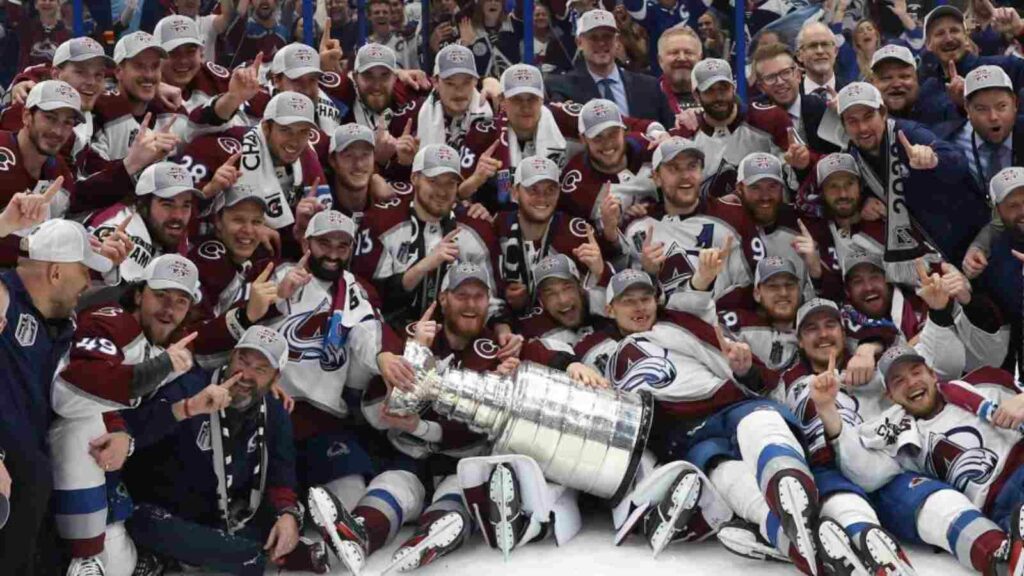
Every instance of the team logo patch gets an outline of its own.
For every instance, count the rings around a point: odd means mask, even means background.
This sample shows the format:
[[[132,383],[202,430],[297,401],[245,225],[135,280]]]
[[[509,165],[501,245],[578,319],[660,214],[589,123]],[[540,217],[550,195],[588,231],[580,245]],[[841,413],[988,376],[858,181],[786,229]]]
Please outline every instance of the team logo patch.
[[[570,193],[575,191],[582,178],[582,173],[578,170],[571,170],[563,177],[561,188],[563,193]]]
[[[294,55],[294,59],[300,64],[310,64],[313,60],[315,54],[313,53],[312,49],[305,47],[295,51]]]
[[[325,72],[321,74],[320,85],[329,88],[334,88],[339,86],[341,82],[341,77],[337,73],[331,72]]]
[[[582,238],[586,238],[590,227],[586,220],[577,217],[570,220],[569,227],[571,233],[576,236]]]
[[[210,429],[210,423],[208,420],[203,422],[196,439],[196,444],[199,449],[204,452],[211,451],[212,447]]]
[[[183,279],[183,280],[189,278],[191,274],[191,269],[188,261],[184,260],[173,260],[167,269],[170,274],[176,278]]]
[[[972,483],[980,486],[986,484],[991,478],[998,463],[998,456],[991,450],[985,447],[983,438],[977,430],[971,427],[965,426],[952,429],[944,435],[937,435],[931,439],[929,467],[937,477],[944,480],[958,491],[965,491]]]
[[[349,455],[351,451],[345,442],[335,441],[329,446],[327,450],[327,454],[328,458],[335,458],[340,456],[344,456]]]
[[[213,74],[218,77],[223,78],[227,78],[231,75],[227,68],[224,67],[212,62],[207,62],[206,65],[208,70]]]
[[[0,147],[0,170],[6,171],[17,164],[17,160],[13,151],[6,147]]]
[[[38,322],[31,314],[20,314],[15,333],[15,338],[20,345],[24,347],[28,347],[34,345],[38,331]]]
[[[241,143],[237,139],[228,137],[218,137],[217,142],[221,149],[228,153],[230,155],[242,150]]]
[[[616,388],[626,391],[632,391],[642,387],[649,389],[657,389],[664,388],[674,382],[677,376],[676,368],[667,357],[667,350],[650,342],[645,338],[636,338],[623,342],[609,359],[609,365],[612,371],[612,382]]]
[[[500,349],[494,341],[489,339],[481,338],[474,341],[473,346],[474,350],[481,358],[488,359],[492,359],[496,358],[497,353]]]
[[[225,246],[219,241],[212,240],[205,242],[198,247],[198,252],[201,257],[211,260],[219,260],[227,251]]]

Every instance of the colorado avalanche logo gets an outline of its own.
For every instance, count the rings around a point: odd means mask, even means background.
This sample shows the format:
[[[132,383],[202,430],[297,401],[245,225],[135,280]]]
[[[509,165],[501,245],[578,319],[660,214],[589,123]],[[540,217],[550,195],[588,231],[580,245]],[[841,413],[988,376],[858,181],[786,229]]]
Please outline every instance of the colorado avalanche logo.
[[[499,350],[500,349],[494,341],[486,338],[480,338],[475,340],[473,344],[474,351],[482,358],[487,359],[492,359],[496,357]]]
[[[221,149],[228,153],[229,155],[241,151],[241,143],[237,139],[229,137],[218,137],[217,142]]]
[[[341,77],[337,73],[331,72],[325,72],[321,74],[320,85],[329,88],[334,88],[339,86],[341,82]]]
[[[288,318],[279,328],[279,332],[287,340],[289,351],[289,360],[293,362],[312,361],[318,361],[323,372],[333,372],[346,365],[347,357],[344,346],[338,347],[327,344],[324,339],[324,330],[327,324],[327,313],[314,311]]]
[[[0,147],[0,170],[6,171],[17,164],[17,158],[13,152],[7,147]]]
[[[570,170],[564,177],[561,184],[561,189],[563,193],[573,193],[582,179],[582,173],[578,170]]]
[[[761,169],[765,169],[769,168],[772,164],[772,160],[773,158],[765,154],[758,154],[753,160],[754,166]]]
[[[639,388],[654,389],[664,388],[674,382],[677,376],[676,368],[667,357],[667,351],[643,338],[625,340],[608,360],[612,375],[612,382],[615,387],[624,391],[633,391]]]
[[[930,458],[928,464],[930,471],[959,491],[963,491],[971,484],[983,485],[991,479],[998,461],[998,456],[992,451],[984,447],[984,440],[978,431],[970,427],[959,427],[951,430],[944,435],[935,435],[930,438]]]
[[[536,77],[533,70],[526,66],[517,66],[510,70],[510,80],[521,83],[527,83],[533,81]]]

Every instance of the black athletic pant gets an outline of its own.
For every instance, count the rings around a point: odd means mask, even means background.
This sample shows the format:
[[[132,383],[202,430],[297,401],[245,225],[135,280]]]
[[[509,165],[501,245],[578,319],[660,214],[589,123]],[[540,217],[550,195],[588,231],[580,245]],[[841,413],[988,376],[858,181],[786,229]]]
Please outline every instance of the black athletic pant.
[[[52,470],[48,455],[35,446],[26,446],[9,437],[0,429],[0,444],[6,451],[5,465],[12,479],[10,506],[10,516],[5,527],[0,530],[0,573],[21,576],[34,576],[44,572],[35,564],[53,485]],[[56,554],[56,550],[50,550],[49,554]]]

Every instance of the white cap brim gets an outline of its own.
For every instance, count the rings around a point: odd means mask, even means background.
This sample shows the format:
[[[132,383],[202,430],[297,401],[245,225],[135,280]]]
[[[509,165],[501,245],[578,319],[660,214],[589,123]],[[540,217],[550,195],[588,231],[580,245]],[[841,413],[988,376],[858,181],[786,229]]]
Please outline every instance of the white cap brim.
[[[202,193],[197,188],[186,186],[173,186],[155,190],[151,193],[155,196],[166,199],[173,198],[184,192],[191,192],[198,195]]]
[[[608,128],[617,127],[624,129],[627,127],[622,122],[613,120],[600,123],[587,129],[584,134],[588,138],[593,138]]]
[[[554,178],[548,175],[542,174],[537,174],[517,184],[524,187],[529,187],[540,182],[547,181],[553,182],[557,184],[559,182],[557,178]]]
[[[239,343],[233,348],[238,349],[246,349],[256,351],[265,357],[274,369],[280,369],[280,359],[275,357],[266,350],[254,344]]]
[[[776,181],[780,183],[784,184],[784,180],[778,175],[772,174],[759,174],[744,178],[742,182],[746,185],[751,185],[764,180],[768,179]]]
[[[82,54],[78,56],[70,57],[64,59],[59,62],[53,62],[53,66],[59,67],[68,62],[83,62],[94,59],[100,59],[104,60],[104,64],[109,66],[114,64],[114,60],[110,57],[104,54]]]
[[[543,91],[535,87],[527,86],[521,86],[505,91],[503,95],[506,98],[510,98],[520,94],[531,94],[543,99],[544,97]]]
[[[607,29],[616,32],[618,31],[616,27],[606,24],[603,23],[584,29],[579,30],[577,33],[577,37],[578,37],[593,31],[603,29]]]
[[[119,64],[125,60],[134,58],[143,52],[147,50],[156,50],[164,58],[168,57],[167,51],[161,46],[155,45],[151,45],[138,50],[133,53],[127,53],[119,60],[115,60],[115,64]]]
[[[200,291],[191,292],[187,287],[179,283],[164,279],[151,279],[146,281],[147,286],[154,290],[177,290],[188,294],[194,305],[201,301],[202,295]]]
[[[375,61],[365,64],[361,66],[356,69],[356,73],[363,73],[377,67],[383,67],[393,72],[397,69],[395,67],[389,64]]]
[[[307,118],[299,116],[285,116],[281,117],[272,118],[268,117],[263,119],[269,120],[281,125],[292,125],[300,123],[309,124],[311,128],[316,128],[316,123]]]
[[[460,171],[451,167],[441,166],[431,168],[422,170],[421,169],[420,173],[428,177],[434,177],[439,176],[446,173],[451,173],[457,175],[461,180],[462,176]]]
[[[477,70],[464,67],[459,67],[446,70],[438,73],[439,78],[446,79],[452,76],[459,74],[466,74],[471,76],[475,78],[479,78],[479,74],[475,71]]]
[[[181,46],[190,44],[202,47],[203,43],[197,38],[192,38],[185,37],[181,38],[178,38],[161,44],[160,46],[164,51],[168,53]]]
[[[95,252],[90,248],[82,263],[91,269],[102,274],[110,271],[113,267],[113,262],[105,256]]]
[[[315,73],[321,75],[323,74],[322,70],[316,67],[310,66],[305,66],[297,68],[284,70],[283,73],[288,78],[293,80],[309,74]]]
[[[33,106],[45,111],[53,111],[63,109],[67,109],[75,112],[79,121],[84,121],[85,117],[81,110],[76,109],[65,102],[61,101],[48,101],[44,102],[40,102]]]
[[[714,76],[714,77],[707,79],[703,82],[699,84],[697,88],[700,93],[705,91],[715,84],[721,82],[726,82],[735,87],[735,81],[731,77],[721,76]]]

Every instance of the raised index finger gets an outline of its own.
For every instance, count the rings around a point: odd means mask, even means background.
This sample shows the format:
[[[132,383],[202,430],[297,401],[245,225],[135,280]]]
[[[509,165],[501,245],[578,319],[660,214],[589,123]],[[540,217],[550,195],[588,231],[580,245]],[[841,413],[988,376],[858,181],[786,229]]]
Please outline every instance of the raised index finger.
[[[648,227],[646,236],[644,242],[645,246],[649,245],[653,242],[654,226],[652,222]]]
[[[146,132],[149,128],[152,117],[152,113],[147,112],[144,117],[142,122],[140,123],[139,134]]]
[[[241,379],[244,373],[240,371],[234,374],[229,378],[221,383],[220,382],[220,386],[225,389],[229,389]]]
[[[128,225],[132,220],[134,216],[135,212],[131,212],[120,224],[118,224],[116,228],[116,232],[124,233]]]
[[[733,237],[731,234],[726,236],[726,239],[722,248],[721,253],[723,258],[729,255],[733,247]]]
[[[253,61],[251,66],[254,70],[258,71],[262,63],[263,57],[263,53],[261,50],[256,56]]]
[[[436,309],[437,303],[435,299],[431,304],[426,310],[420,319],[420,322],[425,322],[430,321],[433,317]]]
[[[837,355],[834,348],[830,353],[829,362],[827,370],[827,374],[835,374]]]
[[[810,239],[811,235],[808,229],[801,219],[798,219],[798,224],[801,230],[802,235],[808,237]]]
[[[953,59],[949,59],[947,66],[947,70],[950,81],[959,76],[957,71],[955,62]]]
[[[310,258],[311,253],[307,250],[297,264],[297,267],[304,270],[308,270],[308,262]]]
[[[409,118],[405,124],[403,131],[402,136],[407,136],[411,135],[412,123],[412,118]]]
[[[928,273],[927,268],[922,258],[917,258],[915,261],[915,267],[922,285],[923,286],[927,286],[931,281]]]
[[[172,346],[178,348],[184,348],[195,339],[198,335],[198,331],[193,331],[193,332],[182,338],[173,344]]]
[[[598,245],[594,235],[593,227],[588,225],[587,229],[587,233],[588,243],[594,245]]]
[[[483,154],[483,156],[488,158],[492,157],[496,150],[500,142],[500,138],[494,141],[487,149]]]
[[[260,283],[265,282],[269,279],[270,275],[274,268],[274,263],[271,261],[255,280],[255,282]]]
[[[308,198],[315,198],[317,195],[317,191],[319,187],[321,178],[318,176],[314,178],[313,182],[308,191],[305,197]]]
[[[725,336],[722,326],[716,323],[714,327],[720,349],[724,352],[728,353],[729,349],[731,348],[729,340]]]
[[[49,186],[43,194],[42,199],[45,202],[49,202],[61,188],[64,180],[63,176],[58,176]]]
[[[909,155],[912,149],[912,145],[907,138],[901,129],[898,133],[898,139]]]

